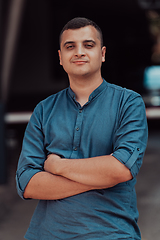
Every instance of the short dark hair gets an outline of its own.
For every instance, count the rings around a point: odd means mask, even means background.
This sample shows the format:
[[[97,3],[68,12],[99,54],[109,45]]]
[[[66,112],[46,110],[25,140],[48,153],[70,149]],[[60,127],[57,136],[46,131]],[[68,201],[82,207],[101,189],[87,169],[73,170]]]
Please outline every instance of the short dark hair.
[[[61,37],[64,31],[70,29],[77,29],[88,26],[93,26],[98,32],[100,36],[101,46],[102,48],[103,46],[103,36],[102,31],[98,25],[93,21],[89,19],[81,17],[78,17],[71,19],[63,28],[60,33],[59,39],[59,43],[61,43]]]

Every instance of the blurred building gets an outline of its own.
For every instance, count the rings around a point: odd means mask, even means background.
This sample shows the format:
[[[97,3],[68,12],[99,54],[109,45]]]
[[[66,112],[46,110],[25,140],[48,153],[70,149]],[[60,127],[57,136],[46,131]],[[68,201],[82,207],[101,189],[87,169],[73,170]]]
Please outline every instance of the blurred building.
[[[51,94],[56,92],[68,86],[68,80],[66,75],[59,64],[58,54],[59,44],[59,33],[64,24],[73,17],[80,16],[88,17],[98,23],[102,29],[104,36],[104,42],[107,47],[107,51],[106,62],[103,66],[102,70],[104,78],[108,81],[134,90],[143,94],[143,74],[145,67],[151,65],[151,49],[153,45],[153,40],[150,36],[148,21],[146,14],[146,10],[139,5],[137,1],[127,0],[116,1],[111,0],[95,2],[86,1],[82,0],[78,6],[73,0],[65,1],[49,1],[13,0],[19,7],[19,20],[16,40],[14,46],[14,51],[12,63],[10,70],[8,89],[8,100],[7,111],[32,111],[37,102]],[[3,3],[3,19],[4,23],[3,32],[6,37],[9,16],[12,0],[5,0]],[[24,2],[22,7],[19,2]]]
[[[1,15],[0,28],[1,35],[0,42],[1,50],[0,67],[1,71],[0,84],[0,114],[2,126],[5,112],[5,119],[7,128],[6,139],[15,138],[12,136],[17,135],[22,138],[26,125],[33,110],[37,103],[52,94],[68,86],[68,77],[59,64],[58,54],[59,44],[59,33],[66,22],[74,17],[80,16],[89,18],[96,22],[101,28],[104,35],[104,43],[107,47],[106,61],[102,67],[102,75],[108,82],[117,84],[136,91],[142,95],[146,104],[148,117],[150,122],[149,125],[155,126],[155,122],[158,127],[160,100],[159,90],[160,86],[160,76],[153,74],[153,69],[157,69],[155,73],[160,74],[159,67],[160,69],[160,5],[158,0],[101,0],[98,2],[82,0],[79,3],[72,0],[65,1],[39,0],[2,0],[0,6]],[[0,143],[4,142],[4,135],[0,134],[1,138]],[[153,85],[157,87],[153,92]],[[1,134],[4,127],[0,127]],[[1,152],[4,152],[4,147],[2,147]],[[16,130],[16,134],[12,133]]]
[[[15,187],[15,175],[16,167],[21,148],[23,136],[27,123],[33,110],[37,103],[52,94],[68,86],[68,77],[59,64],[58,54],[59,44],[59,33],[66,22],[74,17],[80,16],[89,18],[96,22],[101,28],[104,36],[104,43],[107,48],[106,61],[103,65],[102,70],[102,75],[108,82],[117,84],[136,91],[142,95],[145,102],[149,128],[149,138],[148,145],[141,172],[138,176],[137,192],[138,198],[138,205],[140,212],[139,224],[145,240],[150,239],[158,240],[160,235],[159,224],[159,201],[160,197],[159,184],[159,164],[160,102],[160,0],[104,0],[94,1],[86,0],[76,1],[70,0],[66,1],[62,0],[57,1],[49,0],[1,0],[0,3],[0,167],[0,192],[2,197],[0,197],[0,206],[1,236],[3,231],[4,236],[9,239],[22,239],[17,237],[21,229],[25,232],[28,226],[29,221],[35,207],[33,201],[22,201],[18,198]],[[24,223],[27,217],[28,214],[28,222]],[[19,216],[18,220],[14,217]]]

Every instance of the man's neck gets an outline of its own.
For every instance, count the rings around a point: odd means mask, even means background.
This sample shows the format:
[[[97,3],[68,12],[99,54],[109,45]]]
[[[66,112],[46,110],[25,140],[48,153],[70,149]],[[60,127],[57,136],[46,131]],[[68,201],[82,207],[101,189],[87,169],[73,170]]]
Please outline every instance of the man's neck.
[[[89,97],[92,92],[102,84],[103,80],[101,76],[101,75],[96,78],[69,78],[70,82],[70,86],[74,93],[75,93],[76,97],[76,101],[80,103],[81,107],[82,106],[87,102],[88,102]]]

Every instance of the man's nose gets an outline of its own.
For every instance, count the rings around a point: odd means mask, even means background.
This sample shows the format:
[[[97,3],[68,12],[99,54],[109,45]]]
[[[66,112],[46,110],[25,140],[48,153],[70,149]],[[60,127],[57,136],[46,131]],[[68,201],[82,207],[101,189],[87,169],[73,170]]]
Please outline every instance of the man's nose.
[[[80,45],[76,47],[75,51],[75,55],[78,57],[86,56],[85,55],[85,50],[83,46],[81,45]]]

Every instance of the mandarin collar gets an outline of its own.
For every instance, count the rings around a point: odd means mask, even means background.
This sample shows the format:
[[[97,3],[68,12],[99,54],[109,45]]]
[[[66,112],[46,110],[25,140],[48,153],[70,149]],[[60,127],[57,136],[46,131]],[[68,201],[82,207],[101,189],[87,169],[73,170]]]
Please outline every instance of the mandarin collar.
[[[90,101],[98,95],[106,88],[107,84],[107,83],[103,78],[103,81],[100,86],[95,89],[90,95],[89,97],[89,101]],[[69,85],[68,91],[71,97],[74,99],[76,98],[76,96],[72,89],[71,89]]]

